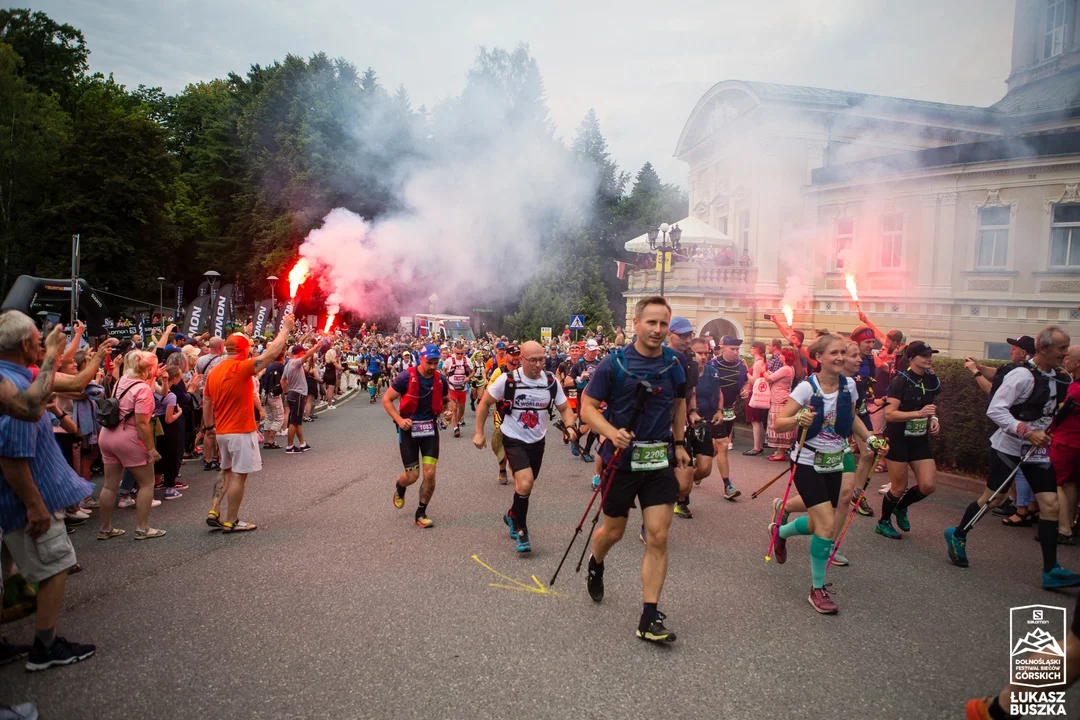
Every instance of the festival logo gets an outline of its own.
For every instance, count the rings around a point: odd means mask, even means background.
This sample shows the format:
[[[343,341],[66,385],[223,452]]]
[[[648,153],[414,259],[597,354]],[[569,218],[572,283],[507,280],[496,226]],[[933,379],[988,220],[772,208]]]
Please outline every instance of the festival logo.
[[[1063,648],[1066,632],[1066,609],[1061,607],[1038,605],[1011,608],[1010,613],[1010,680],[1012,684],[1027,687],[1051,687],[1064,684],[1066,676],[1066,660]]]

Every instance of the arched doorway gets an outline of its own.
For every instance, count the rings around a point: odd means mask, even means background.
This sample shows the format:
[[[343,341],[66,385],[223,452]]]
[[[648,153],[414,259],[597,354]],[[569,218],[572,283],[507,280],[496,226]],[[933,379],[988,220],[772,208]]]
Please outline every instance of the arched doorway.
[[[713,338],[718,342],[722,336],[728,335],[742,338],[742,329],[738,324],[723,316],[719,316],[709,320],[699,329],[698,336],[708,336]]]

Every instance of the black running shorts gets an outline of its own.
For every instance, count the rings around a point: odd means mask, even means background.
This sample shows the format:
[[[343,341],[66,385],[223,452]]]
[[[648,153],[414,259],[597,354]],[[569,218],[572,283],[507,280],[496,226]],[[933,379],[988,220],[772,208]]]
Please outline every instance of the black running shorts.
[[[685,441],[687,449],[692,458],[699,456],[715,457],[715,452],[714,439],[720,439],[718,433],[721,426],[711,422],[711,420],[706,420],[704,425],[703,436],[700,440],[698,437],[698,433],[691,429],[687,431]]]
[[[886,460],[901,463],[908,463],[923,460],[933,460],[929,434],[915,437],[905,436],[903,424],[898,424],[895,428],[890,424],[886,431],[885,436],[889,443],[889,450],[886,456]]]
[[[503,435],[503,448],[512,473],[516,473],[525,469],[531,469],[534,481],[538,476],[541,468],[545,446],[544,438],[535,443],[526,443]]]
[[[436,424],[434,436],[414,439],[410,431],[404,431],[399,428],[399,447],[404,469],[409,470],[418,468],[421,462],[426,465],[436,465],[439,457],[440,444],[439,439],[439,430]]]
[[[611,484],[603,501],[603,514],[613,518],[626,518],[636,498],[642,509],[656,505],[674,505],[678,494],[678,485],[673,468],[639,472],[617,471],[612,479]]]
[[[723,440],[730,437],[732,434],[735,422],[733,421],[728,421],[722,422],[718,425],[713,425],[710,420],[710,424],[714,429],[714,439],[719,440]]]
[[[302,425],[303,421],[303,409],[305,396],[296,391],[288,391],[286,398],[288,406],[288,425]]]
[[[819,473],[811,466],[799,464],[796,468],[794,480],[795,487],[802,498],[807,508],[829,502],[835,508],[838,504],[843,472],[825,473]]]
[[[1056,473],[1050,465],[1039,465],[1028,463],[1023,465],[1021,469],[1031,488],[1033,493],[1057,493]],[[987,481],[987,488],[993,491],[1001,487],[1021,458],[1018,456],[1006,455],[992,448]]]

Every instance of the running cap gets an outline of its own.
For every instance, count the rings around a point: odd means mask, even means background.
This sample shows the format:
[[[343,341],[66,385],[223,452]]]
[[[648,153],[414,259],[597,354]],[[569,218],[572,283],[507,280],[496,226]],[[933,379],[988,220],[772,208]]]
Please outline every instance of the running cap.
[[[419,350],[418,355],[421,359],[441,359],[441,352],[439,346],[432,344],[425,345]]]
[[[693,333],[693,326],[687,318],[681,316],[677,316],[672,318],[669,324],[669,333],[680,335],[687,333]]]
[[[850,338],[853,342],[860,343],[867,340],[873,340],[875,336],[873,330],[866,326],[860,326],[851,332]]]
[[[1017,338],[1007,338],[1007,343],[1020,348],[1024,350],[1027,354],[1032,356],[1037,354],[1036,346],[1034,338],[1030,336],[1024,335]]]
[[[507,347],[507,354],[516,356],[521,354],[521,348],[517,345],[511,345]]]
[[[742,339],[735,336],[730,336],[726,335],[721,338],[721,344],[726,347],[740,347],[743,343]]]
[[[500,350],[507,349],[507,345],[504,341],[500,341],[495,344],[495,349]]]
[[[933,354],[939,353],[940,351],[934,349],[928,344],[923,341],[917,340],[908,344],[906,350],[906,355],[909,359],[918,356],[929,357]]]
[[[599,345],[595,339],[590,339],[586,341],[585,346],[586,351],[594,351],[599,349]]]

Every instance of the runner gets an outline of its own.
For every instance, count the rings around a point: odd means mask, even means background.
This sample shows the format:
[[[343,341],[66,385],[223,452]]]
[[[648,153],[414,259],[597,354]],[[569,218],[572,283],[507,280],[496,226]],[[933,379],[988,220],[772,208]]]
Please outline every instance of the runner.
[[[735,407],[747,378],[747,369],[738,352],[743,340],[733,336],[722,336],[720,357],[715,360],[719,378],[721,407],[718,411],[721,421],[715,432],[716,464],[725,485],[724,498],[733,502],[741,493],[733,484],[730,478],[730,469],[728,457],[729,446],[735,423]]]
[[[584,343],[584,356],[570,367],[570,377],[573,381],[579,397],[587,385],[600,361],[598,357],[599,345],[595,339],[591,338]],[[580,455],[582,461],[588,463],[594,463],[594,458],[591,453],[593,445],[599,436],[585,424],[579,424],[579,434],[587,435],[585,446]]]
[[[478,347],[469,358],[474,370],[470,384],[470,409],[475,412],[476,408],[476,402],[481,399],[481,394],[485,385],[483,368],[487,360],[486,351],[482,348]]]
[[[505,485],[509,482],[506,471],[507,459],[504,448],[504,439],[501,428],[502,418],[500,414],[496,412],[494,420],[494,426],[491,442],[492,450],[496,457],[499,465],[498,484]],[[520,366],[520,348],[515,345],[503,348],[503,364],[495,366],[488,378],[488,387],[503,374],[517,370]]]
[[[373,348],[366,358],[367,387],[369,394],[370,404],[374,404],[379,396],[381,382],[384,375],[385,367],[385,361],[377,348]]]
[[[700,373],[694,393],[695,410],[700,419],[692,422],[687,437],[694,463],[693,483],[698,485],[711,474],[716,448],[714,442],[720,425],[723,421],[720,409],[720,380],[717,366],[706,338],[695,338],[691,343],[691,347],[697,359],[697,365]],[[687,513],[684,517],[693,518],[686,506]],[[680,513],[678,502],[675,508],[676,515]]]
[[[439,415],[450,416],[449,407],[443,412],[448,396],[448,384],[446,378],[436,370],[440,359],[440,351],[436,345],[428,344],[419,351],[420,365],[409,367],[395,378],[382,400],[382,406],[398,427],[399,447],[404,470],[395,482],[394,506],[399,509],[404,508],[406,488],[420,479],[420,466],[423,465],[423,476],[414,523],[421,528],[432,528],[434,523],[427,515],[427,506],[434,493],[436,481],[436,467],[439,456],[439,432],[436,420]],[[398,409],[392,404],[400,398]]]
[[[810,558],[812,585],[808,600],[818,613],[835,614],[839,609],[824,588],[827,564],[834,544],[835,516],[841,489],[846,438],[853,434],[867,442],[870,448],[878,452],[887,442],[874,437],[857,416],[855,402],[857,391],[853,380],[842,375],[846,360],[846,342],[837,336],[828,335],[818,339],[809,349],[810,358],[820,370],[794,389],[782,413],[776,419],[777,431],[784,432],[797,427],[806,428],[805,448],[798,445],[791,451],[795,485],[808,513],[790,522],[779,512],[769,527],[770,533],[776,532],[774,555],[779,564],[786,562],[786,540],[795,535],[811,535]]]
[[[900,539],[901,535],[893,526],[891,519],[895,514],[896,524],[904,533],[911,530],[906,510],[913,504],[930,496],[936,490],[936,468],[929,437],[936,436],[940,430],[935,401],[941,387],[940,381],[931,368],[933,354],[939,353],[926,343],[918,340],[908,344],[905,353],[908,365],[907,371],[899,371],[890,385],[885,413],[887,423],[885,436],[889,443],[889,451],[886,457],[891,486],[883,499],[880,519],[875,528],[877,534],[893,539]],[[908,467],[915,475],[917,486],[908,489]]]
[[[699,373],[697,358],[690,351],[691,343],[694,333],[692,324],[685,317],[677,316],[672,318],[668,330],[668,346],[677,353],[686,378],[685,398],[688,410],[687,427],[685,434],[688,453],[693,453],[695,445],[693,438],[693,428],[701,423],[702,419],[695,404],[694,395]],[[674,514],[685,519],[693,519],[689,506],[690,493],[693,487],[697,469],[696,464],[683,468],[675,469],[675,475],[679,488],[679,493],[674,508]]]
[[[461,437],[460,426],[463,422],[464,407],[469,380],[474,372],[473,365],[465,355],[465,347],[463,341],[459,340],[454,345],[453,356],[445,361],[442,370],[448,381],[450,387],[449,394],[452,409],[455,439]]]
[[[641,299],[635,306],[633,323],[636,339],[632,346],[610,354],[600,363],[584,393],[581,408],[582,419],[605,438],[599,452],[605,463],[611,463],[616,447],[620,448],[619,464],[602,498],[603,522],[592,538],[592,552],[588,564],[587,590],[595,603],[604,600],[604,561],[609,551],[624,535],[630,508],[638,501],[646,529],[646,547],[641,568],[643,607],[636,635],[649,642],[675,642],[676,634],[665,627],[666,616],[657,609],[667,570],[667,537],[679,488],[672,467],[672,451],[678,468],[685,468],[691,463],[685,447],[686,377],[675,353],[664,345],[672,312],[665,298],[654,296]],[[636,426],[627,428],[639,396],[645,401]],[[647,397],[642,394],[642,380],[651,383],[652,391]],[[605,401],[608,406],[607,417],[599,410]]]
[[[547,427],[544,415],[552,416],[552,407],[557,408],[570,434],[576,439],[577,431],[573,428],[574,414],[567,402],[564,392],[552,374],[543,370],[544,356],[542,345],[528,340],[521,348],[522,368],[499,376],[487,389],[477,413],[473,443],[479,450],[485,446],[485,428],[488,411],[493,404],[497,404],[497,414],[501,416],[504,451],[514,477],[515,491],[512,506],[503,519],[516,543],[517,553],[531,552],[531,543],[527,523],[530,496],[542,464]]]
[[[1080,575],[1063,568],[1057,563],[1058,519],[1059,508],[1056,477],[1048,454],[1051,424],[1060,400],[1064,400],[1070,380],[1066,372],[1057,369],[1068,352],[1070,337],[1058,326],[1046,326],[1036,338],[1036,355],[1028,364],[1008,372],[992,397],[986,413],[998,428],[991,438],[991,454],[987,485],[980,498],[969,505],[959,525],[944,530],[950,559],[957,567],[967,567],[966,542],[970,523],[997,490],[990,507],[1000,505],[1006,497],[1008,488],[1003,486],[1017,466],[1021,467],[1039,503],[1038,537],[1043,555],[1042,585],[1044,589],[1055,589],[1080,585]]]
[[[567,359],[559,367],[555,375],[563,388],[571,408],[578,414],[580,409],[579,404],[579,392],[576,384],[572,376],[572,372],[580,360],[584,347],[584,343],[575,343],[570,346]],[[581,449],[578,441],[569,443],[569,449],[572,456],[577,457],[581,456]],[[594,483],[598,483],[598,478],[594,478]]]
[[[851,334],[851,341],[857,344],[858,364],[854,377],[858,393],[857,409],[859,417],[867,428],[873,430],[873,423],[869,409],[877,407],[874,386],[877,364],[877,360],[873,353],[875,338],[873,331],[865,325],[854,330]],[[858,498],[852,497],[851,504],[856,506],[856,511],[862,516],[873,517],[874,513],[862,491],[868,476],[874,471],[875,455],[856,437],[855,440],[859,453],[854,481],[854,488]]]

